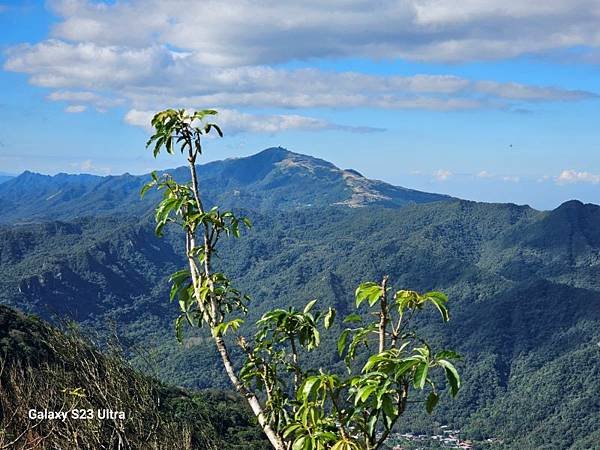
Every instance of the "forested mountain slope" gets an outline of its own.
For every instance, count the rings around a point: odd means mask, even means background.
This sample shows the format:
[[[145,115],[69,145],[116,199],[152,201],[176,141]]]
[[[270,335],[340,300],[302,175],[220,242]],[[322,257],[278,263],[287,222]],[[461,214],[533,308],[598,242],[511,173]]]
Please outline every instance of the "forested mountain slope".
[[[335,306],[341,316],[350,311],[356,284],[389,274],[396,288],[445,291],[450,297],[452,321],[444,327],[432,316],[424,316],[422,325],[434,343],[456,348],[466,356],[461,368],[465,385],[456,401],[443,401],[432,422],[415,407],[402,427],[414,431],[429,430],[433,424],[450,424],[479,439],[494,437],[504,440],[505,448],[591,448],[598,439],[600,369],[600,207],[572,201],[548,213],[510,204],[486,204],[443,198],[430,202],[369,204],[353,209],[324,191],[319,195],[312,191],[294,196],[286,182],[305,175],[273,172],[268,158],[250,169],[219,172],[220,185],[228,195],[210,197],[234,206],[246,205],[241,212],[251,217],[255,226],[239,240],[225,240],[217,262],[242,290],[253,297],[250,321],[274,306],[299,306],[316,297],[322,305]],[[54,313],[65,314],[101,330],[114,328],[132,348],[153,343],[150,362],[132,356],[136,363],[170,381],[193,387],[226,386],[211,348],[204,345],[203,335],[190,334],[183,348],[176,345],[171,327],[178,308],[168,302],[167,275],[183,266],[181,237],[174,231],[157,240],[150,217],[114,217],[100,207],[101,216],[40,223],[0,226],[0,301],[48,316]],[[325,335],[321,352],[310,355],[316,365],[339,367],[331,331]],[[235,191],[242,186],[253,186],[252,201],[237,203]],[[335,182],[311,182],[310,189],[333,189]],[[316,207],[298,206],[313,194]],[[279,179],[279,183],[267,183],[263,170]],[[134,193],[122,201],[127,205],[134,201]],[[261,152],[263,159],[280,151]],[[317,179],[326,177],[314,168]],[[54,212],[60,217],[60,202]]]

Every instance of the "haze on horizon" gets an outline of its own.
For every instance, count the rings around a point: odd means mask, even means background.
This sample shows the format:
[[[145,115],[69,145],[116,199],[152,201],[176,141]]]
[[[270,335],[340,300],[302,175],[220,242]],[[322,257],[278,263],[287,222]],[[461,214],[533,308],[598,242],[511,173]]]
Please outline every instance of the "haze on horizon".
[[[105,1],[55,0],[47,2],[0,2],[2,62],[0,80],[3,96],[0,107],[0,172],[17,173],[27,170],[42,172],[140,173],[177,164],[166,158],[155,161],[144,149],[151,113],[166,107],[217,108],[226,138],[207,142],[206,161],[253,154],[267,147],[278,146],[331,161],[341,168],[354,168],[368,177],[407,187],[475,200],[521,203],[548,210],[571,198],[600,204],[600,129],[596,125],[599,114],[600,4],[595,0],[556,0],[539,4],[492,0],[468,0],[457,9],[450,0],[382,0],[375,9],[368,1],[327,2],[243,1],[225,5],[212,0],[196,4],[182,1]]]

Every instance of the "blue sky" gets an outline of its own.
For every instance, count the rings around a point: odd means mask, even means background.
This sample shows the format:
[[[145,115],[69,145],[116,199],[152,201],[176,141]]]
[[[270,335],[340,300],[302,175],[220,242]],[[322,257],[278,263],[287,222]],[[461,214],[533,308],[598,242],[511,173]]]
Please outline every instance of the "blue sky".
[[[286,1],[192,2],[173,0],[6,2],[0,1],[1,90],[0,111],[0,172],[18,173],[26,169],[42,172],[140,173],[181,164],[167,157],[156,162],[144,148],[151,113],[165,107],[218,108],[226,138],[207,142],[206,160],[249,155],[267,147],[280,145],[294,151],[324,158],[343,168],[353,168],[368,176],[395,184],[477,200],[511,202],[549,209],[572,197],[600,204],[600,129],[597,125],[600,109],[600,37],[596,29],[600,19],[600,6],[596,0],[555,0],[543,3],[490,0],[464,0],[458,9],[451,0],[381,0],[377,2],[346,0],[290,2]]]

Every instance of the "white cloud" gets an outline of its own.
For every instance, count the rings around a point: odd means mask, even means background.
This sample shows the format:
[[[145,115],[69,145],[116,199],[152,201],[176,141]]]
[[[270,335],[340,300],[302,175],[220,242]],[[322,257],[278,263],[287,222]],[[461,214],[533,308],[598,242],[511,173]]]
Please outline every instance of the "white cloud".
[[[503,182],[518,183],[521,181],[521,177],[514,175],[508,175],[496,174],[492,173],[487,170],[482,170],[476,173],[457,173],[457,174],[447,170],[439,170],[433,175],[440,181],[445,181],[451,177],[466,179],[478,179],[482,181],[491,182],[495,182],[499,181]]]
[[[90,170],[93,168],[93,164],[91,160],[87,160],[80,164],[81,171],[82,170]]]
[[[123,103],[123,100],[114,98],[104,97],[93,92],[87,91],[54,91],[47,96],[48,99],[52,101],[56,101],[72,103],[77,103],[79,107],[84,103],[89,104],[95,107],[97,111],[103,112],[112,107],[118,106]],[[70,105],[66,109],[73,109]],[[67,111],[71,113],[75,111]]]
[[[136,109],[154,109],[175,104],[185,104],[203,107],[208,104],[223,107],[331,108],[364,107],[396,109],[459,110],[482,108],[509,108],[512,101],[573,101],[596,97],[593,93],[512,83],[477,81],[450,75],[373,75],[354,72],[338,72],[313,69],[284,70],[263,66],[248,66],[224,68],[209,67],[199,62],[196,54],[175,53],[161,47],[141,48],[103,47],[96,44],[86,43],[73,44],[60,41],[46,41],[33,45],[21,45],[10,50],[5,65],[5,69],[30,74],[30,82],[36,85],[60,89],[49,96],[50,100],[87,101],[100,110],[126,102]]]
[[[152,41],[167,42],[176,48],[192,51],[202,63],[216,66],[278,63],[292,60],[328,57],[404,58],[417,60],[442,61],[488,60],[580,46],[598,47],[600,43],[597,24],[600,19],[600,6],[597,0],[555,0],[548,2],[528,2],[493,0],[462,0],[458,6],[455,0],[382,0],[375,4],[368,0],[295,1],[277,0],[223,2],[216,0],[193,2],[186,0],[134,0],[112,4],[72,0],[56,1],[52,2],[55,13],[63,19],[52,31],[55,37],[72,41],[90,41],[105,45],[123,45],[145,47]]]
[[[454,174],[450,171],[445,169],[440,169],[433,173],[435,179],[438,181],[446,181]]]
[[[86,111],[87,107],[84,105],[70,105],[65,108],[65,112],[70,113],[81,113],[85,111]]]
[[[55,91],[48,95],[48,99],[55,101],[68,101],[89,102],[97,101],[98,95],[92,92],[84,92],[62,91]]]
[[[588,92],[575,90],[568,90],[552,87],[534,87],[516,83],[503,83],[488,81],[476,82],[475,90],[481,93],[490,94],[502,98],[512,100],[537,101],[560,101],[579,100],[596,96]]]
[[[48,40],[35,44],[22,44],[8,50],[5,66],[6,70],[28,73],[31,77],[30,81],[35,85],[52,88],[71,88],[75,86],[88,89],[117,88],[133,83],[137,84],[153,76],[156,71],[163,72],[164,64],[169,62],[170,54],[163,48],[152,46],[140,49],[125,47],[101,46],[87,41],[73,44],[57,40]]]
[[[560,185],[576,183],[583,183],[600,184],[600,174],[594,174],[584,171],[577,171],[572,169],[570,170],[563,170],[560,175],[555,178],[556,183]]]
[[[292,130],[315,131],[328,130],[342,130],[351,132],[364,133],[383,131],[383,129],[364,127],[352,127],[331,123],[327,121],[319,119],[297,115],[253,115],[229,109],[220,109],[217,121],[223,130],[230,135],[246,132],[265,133],[275,133]],[[132,109],[127,112],[124,119],[126,123],[143,128],[148,131],[152,130],[150,123],[154,111],[143,111]]]
[[[493,0],[464,0],[459,7],[451,0],[382,0],[375,6],[367,0],[332,0],[325,3],[312,0],[297,2],[278,0],[222,2],[215,0],[192,2],[185,0],[132,0],[125,2],[54,0],[49,4],[60,21],[52,27],[51,38],[37,43],[14,46],[7,50],[4,69],[27,74],[31,84],[52,89],[48,99],[67,103],[67,109],[75,110],[87,105],[101,111],[120,105],[132,111],[156,110],[175,105],[189,105],[200,109],[212,104],[226,114],[246,108],[367,108],[447,111],[481,109],[524,111],[523,103],[585,100],[598,97],[594,93],[554,87],[471,79],[450,75],[378,75],[310,69],[287,69],[268,67],[273,63],[349,57],[443,61],[464,61],[502,58],[537,52],[543,54],[576,46],[583,52],[600,53],[600,35],[597,31],[600,9],[596,0],[554,0],[551,5]],[[360,127],[337,125],[300,115],[274,114],[262,117],[260,124],[250,120],[243,130],[264,131],[270,129],[337,129],[360,132]]]
[[[128,124],[143,128],[147,131],[152,131],[151,120],[155,112],[151,111],[141,111],[134,109],[127,111],[124,117],[124,121]]]
[[[70,163],[71,167],[84,173],[88,173],[107,174],[111,173],[111,167],[99,166],[91,160],[89,159],[79,162]]]

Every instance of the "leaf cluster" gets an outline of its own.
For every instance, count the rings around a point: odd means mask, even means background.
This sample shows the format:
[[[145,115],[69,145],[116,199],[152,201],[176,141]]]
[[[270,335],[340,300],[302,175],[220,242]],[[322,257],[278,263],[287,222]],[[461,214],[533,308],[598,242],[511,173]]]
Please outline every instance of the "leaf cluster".
[[[194,112],[190,114],[184,109],[167,109],[154,115],[151,121],[151,124],[155,131],[145,146],[149,147],[153,145],[153,154],[156,158],[163,147],[170,154],[174,154],[177,144],[182,154],[187,150],[189,151],[196,151],[199,155],[201,152],[201,136],[209,134],[213,129],[221,138],[223,134],[219,126],[213,123],[206,123],[206,118],[217,115],[217,111],[208,109]]]
[[[346,356],[347,376],[303,366],[299,360],[299,348],[306,352],[314,350],[320,343],[319,318],[323,318],[323,327],[330,328],[336,312],[331,308],[314,316],[310,313],[316,301],[309,302],[303,311],[276,309],[265,314],[257,323],[260,330],[256,333],[252,349],[244,340],[240,342],[248,357],[242,371],[242,378],[251,388],[260,390],[265,393],[270,418],[285,439],[291,440],[293,449],[313,450],[324,449],[375,449],[381,447],[397,421],[407,408],[411,391],[429,391],[424,405],[430,414],[437,404],[441,394],[432,375],[440,369],[444,374],[452,395],[457,395],[460,385],[460,377],[452,361],[461,358],[456,352],[445,350],[434,353],[427,342],[423,340],[411,326],[411,319],[429,303],[439,311],[443,321],[449,320],[446,295],[438,292],[420,293],[402,290],[396,292],[393,298],[392,308],[383,307],[389,290],[385,284],[362,283],[356,291],[356,308],[366,305],[376,320],[363,319],[364,314],[352,313],[344,319],[344,323],[355,325],[342,331],[338,340],[339,357]],[[384,350],[377,352],[373,347],[382,332],[384,336]],[[359,356],[369,358],[361,367],[356,365]],[[388,326],[383,330],[379,326],[382,313]]]

